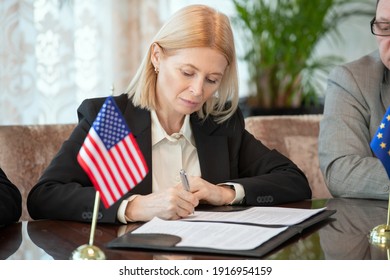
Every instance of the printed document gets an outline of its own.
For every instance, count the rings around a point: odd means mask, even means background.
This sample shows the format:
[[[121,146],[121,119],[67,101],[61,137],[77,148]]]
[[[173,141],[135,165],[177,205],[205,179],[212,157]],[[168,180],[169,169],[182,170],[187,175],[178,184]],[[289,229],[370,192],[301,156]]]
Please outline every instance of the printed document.
[[[189,217],[184,219],[174,221],[155,218],[133,231],[132,234],[142,234],[155,233],[175,235],[180,237],[181,241],[174,246],[220,249],[221,250],[252,250],[284,231],[291,225],[297,224],[326,209],[327,208],[315,209],[305,209],[274,207],[253,207],[245,210],[228,212],[215,212],[197,211]]]
[[[227,212],[203,211],[195,211],[194,215],[190,216],[182,220],[205,221],[221,222],[244,223],[262,225],[283,225],[287,226],[297,224],[320,212],[324,211],[327,208],[312,209],[286,208],[282,207],[252,207],[244,210]]]
[[[271,228],[247,225],[224,223],[202,222],[191,222],[180,220],[173,221],[171,220],[164,220],[157,218],[155,218],[148,222],[132,232],[132,234],[144,234],[153,233],[168,234],[178,236],[182,239],[176,246],[209,248],[225,250],[250,250],[255,248],[287,229],[287,227],[283,227]]]

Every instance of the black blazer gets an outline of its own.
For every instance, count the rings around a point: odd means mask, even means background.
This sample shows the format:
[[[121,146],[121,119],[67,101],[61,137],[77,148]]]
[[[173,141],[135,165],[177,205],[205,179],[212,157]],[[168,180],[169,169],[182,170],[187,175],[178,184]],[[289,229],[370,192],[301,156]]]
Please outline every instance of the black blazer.
[[[7,177],[3,170],[0,167],[0,226],[6,225],[11,223],[16,222],[20,219],[22,210],[22,199],[21,194],[19,190]]]
[[[198,118],[196,114],[192,114],[190,120],[195,140],[199,158],[202,178],[214,184],[230,181],[242,184],[245,190],[245,205],[272,205],[311,198],[311,191],[306,177],[295,164],[275,150],[270,150],[246,131],[243,117],[239,109],[233,116],[229,121],[219,124],[215,123],[211,117],[203,121]],[[80,106],[78,110],[79,123],[68,140],[64,142],[60,150],[29,194],[27,203],[30,216],[35,219],[46,218],[85,221],[90,221],[92,217],[95,191],[90,180],[77,161],[77,155],[91,126],[105,99],[101,98],[85,100]],[[130,129],[135,137],[149,168],[149,172],[143,181],[108,209],[101,205],[98,217],[99,222],[118,222],[116,215],[121,201],[133,194],[149,194],[152,190],[151,119],[149,111],[135,107],[125,94],[115,97],[116,102],[121,109]]]

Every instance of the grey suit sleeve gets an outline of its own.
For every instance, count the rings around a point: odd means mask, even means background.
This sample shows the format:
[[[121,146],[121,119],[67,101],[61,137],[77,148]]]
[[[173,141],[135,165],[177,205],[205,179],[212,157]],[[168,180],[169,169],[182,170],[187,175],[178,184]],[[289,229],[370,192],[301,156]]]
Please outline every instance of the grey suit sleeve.
[[[373,154],[369,146],[371,139],[370,124],[374,107],[378,105],[379,99],[379,90],[375,88],[374,82],[362,88],[362,80],[367,77],[357,77],[347,67],[341,66],[334,69],[329,77],[325,101],[324,117],[320,124],[319,149],[320,167],[332,196],[343,197],[348,197],[382,199],[388,199],[389,178],[382,164]],[[354,71],[358,74],[363,72]]]

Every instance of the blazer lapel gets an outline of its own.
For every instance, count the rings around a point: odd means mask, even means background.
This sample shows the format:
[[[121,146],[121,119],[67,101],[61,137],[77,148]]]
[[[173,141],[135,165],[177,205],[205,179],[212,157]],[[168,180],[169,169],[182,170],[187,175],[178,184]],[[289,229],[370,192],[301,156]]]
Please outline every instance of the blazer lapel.
[[[195,140],[201,169],[202,178],[214,184],[226,182],[230,177],[230,167],[228,147],[228,140],[227,135],[216,135],[217,128],[219,127],[209,119],[204,122],[198,119],[194,113],[191,117],[191,124]]]

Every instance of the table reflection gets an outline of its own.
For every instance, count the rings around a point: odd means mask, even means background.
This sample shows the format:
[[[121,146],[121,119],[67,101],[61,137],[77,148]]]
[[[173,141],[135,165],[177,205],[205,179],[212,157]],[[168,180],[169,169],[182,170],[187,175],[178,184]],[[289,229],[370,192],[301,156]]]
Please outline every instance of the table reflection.
[[[91,225],[88,223],[81,223],[64,221],[62,222],[46,220],[40,221],[28,222],[28,234],[33,242],[54,259],[69,259],[75,249],[82,245],[87,244],[89,240]],[[103,230],[101,228],[97,227],[95,231],[95,241],[101,239],[104,234]],[[100,247],[100,243],[94,242],[96,246]],[[115,231],[113,228],[112,233]]]
[[[25,221],[11,225],[10,225],[1,232],[2,239],[6,242],[0,242],[0,259],[15,260],[24,260],[28,259],[41,260],[51,260],[54,258],[48,254],[41,248],[36,245],[30,238],[27,228],[28,221]]]
[[[369,232],[376,226],[382,224],[386,224],[387,218],[387,212],[388,202],[379,200],[349,199],[334,199],[328,201],[326,206],[330,210],[335,209],[338,211],[331,217],[335,219],[319,230],[320,243],[326,259],[339,260],[339,259],[356,260],[373,260],[388,259],[389,250],[370,244],[369,239]]]
[[[20,246],[20,245],[22,241],[22,233],[21,231],[22,225],[21,223],[17,223],[9,226],[3,227],[0,228],[0,259],[4,260],[8,258],[14,254]]]

